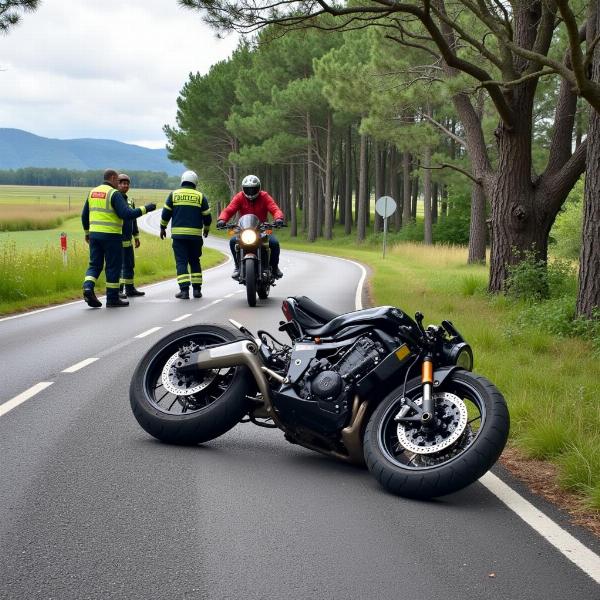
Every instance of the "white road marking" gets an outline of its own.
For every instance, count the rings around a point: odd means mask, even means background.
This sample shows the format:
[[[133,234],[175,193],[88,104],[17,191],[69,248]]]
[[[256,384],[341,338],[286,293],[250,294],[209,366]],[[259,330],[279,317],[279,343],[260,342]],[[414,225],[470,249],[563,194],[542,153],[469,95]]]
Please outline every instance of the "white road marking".
[[[225,294],[225,298],[229,298],[234,296],[235,294],[235,292],[231,292],[233,293],[230,293],[226,295]]]
[[[4,415],[24,402],[50,386],[55,382],[40,382],[8,401],[0,405],[0,417]]]
[[[73,373],[93,363],[98,360],[100,359],[98,358],[88,358],[67,368],[62,371],[64,373]]]
[[[163,328],[158,326],[150,329],[135,336],[135,338],[143,338],[152,334],[161,329]]]
[[[217,299],[211,302],[211,305],[213,305],[221,302],[225,299],[221,298],[219,299]]]
[[[485,487],[519,517],[552,545],[564,556],[575,564],[596,582],[600,584],[600,557],[529,502],[495,475],[489,472],[478,480]],[[356,310],[362,310],[362,290],[367,273],[365,268],[360,264],[349,260],[361,269],[362,275],[357,287],[355,299]]]
[[[492,473],[488,471],[479,481],[511,510],[517,514],[522,520],[535,530],[560,552],[593,579],[600,584],[600,557],[538,509]]]
[[[172,322],[178,322],[183,320],[193,315],[190,313],[188,313],[176,318],[172,319]]]

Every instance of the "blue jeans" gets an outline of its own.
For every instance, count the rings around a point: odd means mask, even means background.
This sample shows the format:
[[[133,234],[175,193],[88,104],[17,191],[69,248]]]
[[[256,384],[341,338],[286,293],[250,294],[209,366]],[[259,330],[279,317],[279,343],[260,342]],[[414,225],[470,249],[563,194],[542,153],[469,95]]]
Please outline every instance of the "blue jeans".
[[[269,236],[270,262],[270,267],[278,267],[280,255],[280,245],[275,235],[271,234]],[[230,240],[230,249],[235,262],[237,267],[240,267],[237,263],[238,258],[235,250],[235,246],[238,242],[238,236],[233,236]]]

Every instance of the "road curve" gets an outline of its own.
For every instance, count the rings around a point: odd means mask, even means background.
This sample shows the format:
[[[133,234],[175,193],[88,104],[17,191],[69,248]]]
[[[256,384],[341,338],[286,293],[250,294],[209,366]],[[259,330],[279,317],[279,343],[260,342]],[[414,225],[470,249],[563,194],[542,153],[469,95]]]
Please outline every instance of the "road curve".
[[[305,294],[338,312],[353,310],[360,270],[348,261],[283,250],[281,267],[285,274],[268,300],[249,309],[241,286],[229,278],[231,263],[206,272],[202,300],[176,301],[174,280],[146,287],[147,297],[135,300],[128,309],[94,310],[79,302],[0,322],[0,599],[7,599],[257,599],[500,599],[600,599],[600,587],[517,517],[480,483],[438,501],[418,502],[394,497],[384,492],[367,472],[286,443],[280,432],[241,424],[219,439],[194,449],[169,446],[155,441],[138,426],[128,406],[129,379],[139,358],[160,336],[186,325],[203,321],[224,322],[230,317],[252,328],[276,330],[283,296]],[[21,394],[32,389],[29,400]]]

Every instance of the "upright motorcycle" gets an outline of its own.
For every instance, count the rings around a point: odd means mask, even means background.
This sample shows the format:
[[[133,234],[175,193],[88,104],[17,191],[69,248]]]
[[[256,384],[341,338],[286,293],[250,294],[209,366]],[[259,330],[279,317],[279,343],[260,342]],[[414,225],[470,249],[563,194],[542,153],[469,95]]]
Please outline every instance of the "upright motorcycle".
[[[407,497],[426,498],[452,493],[475,481],[493,466],[504,448],[509,430],[509,415],[504,398],[490,381],[472,372],[473,351],[450,321],[423,327],[423,314],[417,313],[414,320],[397,307],[383,306],[338,315],[303,296],[287,298],[281,306],[286,319],[278,328],[289,336],[292,345],[281,343],[270,333],[260,330],[255,334],[231,319],[232,326],[202,324],[181,329],[160,340],[142,357],[130,385],[130,402],[136,419],[147,432],[163,441],[176,444],[202,444],[223,434],[240,422],[281,429],[289,442],[356,464],[364,464],[387,491]]]
[[[273,223],[261,222],[256,215],[252,214],[242,215],[236,224],[225,225],[232,235],[237,235],[238,239],[235,250],[240,268],[239,283],[245,285],[248,305],[252,307],[256,306],[257,296],[261,299],[266,299],[269,295],[271,286],[275,286],[275,278],[272,274],[270,266],[270,259],[269,236],[275,226]]]

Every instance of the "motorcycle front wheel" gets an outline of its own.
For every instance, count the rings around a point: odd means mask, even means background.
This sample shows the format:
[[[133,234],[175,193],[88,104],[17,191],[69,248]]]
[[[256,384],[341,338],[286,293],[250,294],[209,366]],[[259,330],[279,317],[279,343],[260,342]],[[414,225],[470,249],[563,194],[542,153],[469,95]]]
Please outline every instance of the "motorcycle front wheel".
[[[257,265],[255,260],[245,260],[245,281],[248,305],[252,307],[256,306],[257,298],[256,279],[257,281]]]
[[[386,490],[401,496],[421,499],[441,496],[458,491],[475,481],[491,468],[499,457],[507,441],[509,429],[509,413],[504,398],[494,385],[484,378],[467,371],[459,370],[452,373],[443,384],[443,389],[435,390],[436,408],[436,428],[424,429],[417,423],[406,422],[398,419],[405,404],[397,390],[388,395],[378,406],[369,420],[363,442],[364,455],[369,470]],[[420,381],[414,380],[407,385],[407,396],[415,406],[421,404]],[[411,416],[410,410],[402,416]]]
[[[180,376],[176,369],[176,362],[191,351],[245,338],[240,332],[231,328],[217,325],[199,325],[180,329],[162,339],[149,349],[136,368],[130,386],[130,403],[135,417],[144,430],[161,441],[176,444],[199,444],[220,436],[236,425],[248,410],[247,394],[253,392],[253,379],[245,366],[199,371],[192,375]]]

